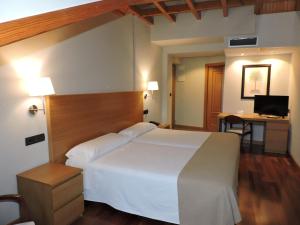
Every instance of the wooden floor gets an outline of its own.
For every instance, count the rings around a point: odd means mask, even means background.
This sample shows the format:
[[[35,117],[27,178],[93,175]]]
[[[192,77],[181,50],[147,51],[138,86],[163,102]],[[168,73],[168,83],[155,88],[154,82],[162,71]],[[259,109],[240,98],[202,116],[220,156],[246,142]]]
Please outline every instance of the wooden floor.
[[[300,225],[300,170],[291,159],[285,157],[260,154],[256,154],[242,153],[240,163],[239,186],[239,204],[243,220],[239,225]],[[96,203],[88,203],[86,207],[83,217],[71,225],[171,225],[168,223],[157,221],[121,212],[110,207],[104,204]]]

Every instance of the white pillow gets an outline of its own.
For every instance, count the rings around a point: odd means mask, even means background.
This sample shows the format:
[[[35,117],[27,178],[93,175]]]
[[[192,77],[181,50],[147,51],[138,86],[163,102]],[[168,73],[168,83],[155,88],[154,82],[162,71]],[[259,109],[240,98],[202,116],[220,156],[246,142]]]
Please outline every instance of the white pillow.
[[[84,161],[88,162],[105,154],[111,151],[120,146],[129,142],[129,138],[115,133],[110,133],[99,137],[80,144],[74,147],[65,154],[69,158],[75,158],[79,159],[80,158],[83,162]]]
[[[146,122],[140,122],[119,132],[119,134],[126,136],[130,138],[134,138],[143,134],[147,132],[156,128],[158,127],[154,124]]]

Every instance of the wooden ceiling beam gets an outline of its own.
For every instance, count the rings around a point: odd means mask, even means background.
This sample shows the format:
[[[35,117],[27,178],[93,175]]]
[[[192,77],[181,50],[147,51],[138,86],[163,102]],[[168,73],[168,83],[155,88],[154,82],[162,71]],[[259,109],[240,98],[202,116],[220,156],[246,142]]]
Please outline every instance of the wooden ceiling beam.
[[[96,17],[102,14],[110,12],[123,7],[126,5],[127,1],[111,0],[104,0],[96,2],[73,7],[55,11],[33,16],[15,20],[2,23],[0,23],[0,46],[2,46],[34,36],[43,33],[74,23],[94,17]]]
[[[150,3],[153,4],[153,0],[129,0],[130,3],[128,4],[133,5],[142,5]],[[168,1],[170,0],[160,0],[160,2]]]
[[[224,17],[228,17],[228,4],[227,0],[220,0],[223,10],[223,15]]]
[[[261,0],[254,0],[256,1],[255,3],[255,7],[254,11],[255,9],[255,14],[257,15],[261,14],[261,10],[263,5],[263,1]]]
[[[135,6],[128,6],[130,12],[134,15],[135,15],[145,22],[148,25],[152,25],[154,24],[154,20],[152,16],[148,16],[146,17],[142,15],[139,9]]]
[[[160,2],[157,0],[153,0],[153,3],[160,11],[170,22],[176,22],[176,18],[175,15],[170,15],[165,4],[166,3]]]
[[[186,2],[192,13],[198,21],[199,20],[201,19],[201,12],[198,12],[196,9],[194,4],[192,0],[186,0]]]
[[[121,17],[126,15],[126,13],[121,10],[117,9],[119,10],[114,10],[112,13],[116,15]]]
[[[217,1],[212,1],[198,2],[194,3],[194,6],[196,10],[197,11],[202,12],[201,11],[218,9],[222,9],[222,6],[219,0]],[[171,14],[176,14],[180,13],[191,12],[191,10],[187,4],[182,4],[178,5],[168,6],[168,12]],[[255,1],[251,0],[243,0],[244,4],[241,3],[240,0],[228,0],[228,8],[232,8],[241,6],[246,5],[253,5]],[[152,9],[144,9],[140,11],[143,16],[153,16],[162,15],[162,14],[159,9],[154,8],[150,8]]]

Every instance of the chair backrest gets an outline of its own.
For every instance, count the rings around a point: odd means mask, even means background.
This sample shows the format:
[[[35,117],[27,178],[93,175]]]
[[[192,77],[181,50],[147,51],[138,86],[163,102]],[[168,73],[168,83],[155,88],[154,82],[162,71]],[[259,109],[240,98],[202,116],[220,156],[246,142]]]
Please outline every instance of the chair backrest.
[[[226,132],[228,128],[228,124],[229,125],[231,129],[235,124],[237,125],[239,124],[243,126],[240,128],[244,130],[245,122],[245,120],[238,116],[233,115],[229,115],[225,117],[224,120],[225,123],[224,132]]]
[[[229,115],[225,117],[224,120],[226,123],[233,124],[243,124],[244,120],[243,118],[242,120],[242,118],[235,115]]]

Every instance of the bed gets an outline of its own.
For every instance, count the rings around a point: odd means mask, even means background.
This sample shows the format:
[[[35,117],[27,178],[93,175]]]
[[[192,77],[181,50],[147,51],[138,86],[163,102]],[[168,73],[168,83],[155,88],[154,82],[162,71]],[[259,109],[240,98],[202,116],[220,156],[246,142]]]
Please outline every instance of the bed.
[[[178,131],[156,128],[130,138],[129,136],[127,141],[115,147],[110,151],[88,162],[77,160],[68,159],[66,165],[84,168],[84,195],[86,200],[106,203],[122,211],[159,220],[185,225],[203,224],[208,225],[232,225],[238,223],[241,219],[238,207],[236,194],[239,153],[239,140],[235,135],[229,134],[198,132]],[[62,134],[55,136],[53,120],[62,119],[63,109],[56,109],[54,113],[51,109],[49,113],[51,128],[49,138],[56,137],[56,141],[50,140],[51,151],[50,156],[56,156],[53,160],[65,162],[64,154],[75,145],[92,138],[75,138],[70,135],[70,129],[76,130],[81,129],[73,123],[64,129],[59,127]],[[98,132],[94,137],[112,132],[117,132],[141,121],[140,117],[129,122],[121,122],[122,126],[115,129],[108,129],[104,132]],[[61,108],[61,104],[57,104],[57,100],[47,99],[47,105],[55,104]],[[137,101],[140,102],[141,93],[135,93],[134,96],[138,96]],[[54,153],[60,144],[59,154]],[[80,95],[82,101],[87,100]],[[86,126],[85,122],[79,124]],[[85,132],[89,130],[84,128]]]

